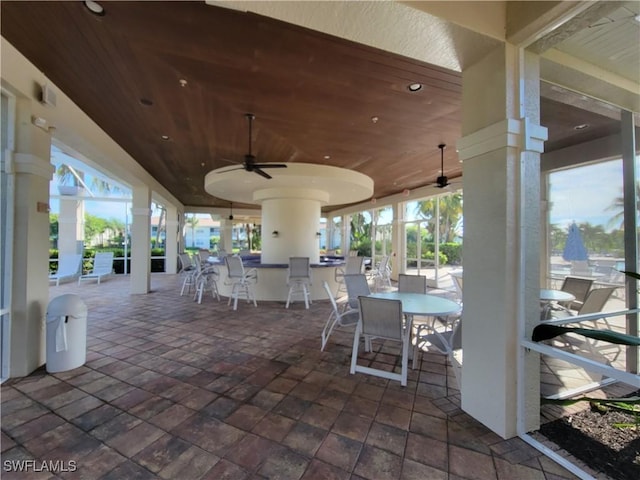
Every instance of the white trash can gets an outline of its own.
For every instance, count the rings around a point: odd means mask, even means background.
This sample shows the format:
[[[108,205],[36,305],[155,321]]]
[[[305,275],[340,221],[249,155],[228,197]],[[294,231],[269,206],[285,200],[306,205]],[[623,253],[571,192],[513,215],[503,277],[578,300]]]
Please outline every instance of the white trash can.
[[[51,373],[67,371],[80,367],[86,362],[87,322],[87,307],[78,295],[72,294],[66,294],[57,297],[50,301],[47,309],[46,320],[46,370]]]

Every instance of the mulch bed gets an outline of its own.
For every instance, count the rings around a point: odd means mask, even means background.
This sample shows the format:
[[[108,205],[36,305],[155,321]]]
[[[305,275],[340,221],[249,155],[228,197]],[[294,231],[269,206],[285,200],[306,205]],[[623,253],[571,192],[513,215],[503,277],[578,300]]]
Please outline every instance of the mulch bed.
[[[603,413],[594,408],[589,408],[567,417],[563,418],[541,425],[540,433],[596,471],[603,473],[616,480],[640,480],[640,419],[628,413],[612,410]],[[613,425],[619,423],[633,423],[637,421],[637,426],[630,428],[618,428]],[[637,396],[640,391],[633,394]]]

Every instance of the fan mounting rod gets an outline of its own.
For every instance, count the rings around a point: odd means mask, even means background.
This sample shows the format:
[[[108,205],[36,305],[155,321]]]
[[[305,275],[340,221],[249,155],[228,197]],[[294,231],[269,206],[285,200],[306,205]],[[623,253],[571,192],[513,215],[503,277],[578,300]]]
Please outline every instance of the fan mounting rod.
[[[255,115],[251,113],[246,113],[245,116],[248,120],[249,126],[249,134],[248,139],[249,143],[248,150],[248,156],[251,157],[252,155],[252,122],[255,118]]]
[[[447,186],[448,184],[448,179],[444,174],[444,149],[446,148],[446,144],[442,143],[438,145],[438,147],[441,152],[441,175],[437,178],[436,183],[439,188],[443,188]]]

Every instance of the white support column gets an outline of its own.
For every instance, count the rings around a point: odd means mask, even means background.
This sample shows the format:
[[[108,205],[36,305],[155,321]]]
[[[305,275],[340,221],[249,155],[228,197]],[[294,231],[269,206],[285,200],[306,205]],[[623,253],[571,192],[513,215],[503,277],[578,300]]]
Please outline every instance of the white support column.
[[[145,185],[133,186],[131,238],[131,271],[130,286],[132,294],[147,294],[150,290],[150,253],[151,255],[150,240],[151,190]]]
[[[393,215],[392,226],[392,263],[391,261],[392,269],[391,278],[397,281],[399,274],[404,272],[404,267],[403,263],[404,251],[403,228],[404,212],[403,208],[404,204],[401,202],[395,202],[392,206]]]
[[[178,211],[176,207],[171,205],[165,205],[166,210],[166,214],[165,257],[165,273],[172,274],[177,273],[178,263],[178,250],[180,231],[180,225],[178,219]]]
[[[46,332],[45,321],[46,309],[49,301],[48,260],[49,216],[48,212],[49,192],[49,184],[54,170],[50,162],[50,152],[51,140],[48,133],[32,125],[30,102],[25,100],[17,100],[16,105],[16,141],[15,152],[5,167],[8,173],[14,175],[14,213],[11,303],[10,354],[10,377],[26,376],[46,362]]]
[[[291,189],[287,193],[280,189],[280,198],[260,198],[262,205],[262,251],[261,262],[269,264],[287,264],[291,256],[309,257],[311,263],[319,263],[319,241],[316,235],[319,226],[321,203],[322,192],[315,192],[306,189],[298,194],[297,189]]]
[[[228,254],[232,254],[233,244],[233,240],[232,236],[233,232],[233,220],[221,219],[220,224],[220,242],[217,250],[224,250]]]
[[[58,219],[58,248],[59,254],[82,254],[84,247],[83,243],[84,239],[84,200],[78,199],[76,195],[78,192],[82,192],[82,188],[76,188],[77,192],[72,196],[62,195],[60,199],[60,211]]]
[[[520,380],[518,366],[524,364],[520,371],[527,371],[525,388],[527,403],[526,426],[531,429],[537,426],[539,397],[539,359],[535,353],[521,359],[518,346],[521,335],[529,335],[533,325],[539,321],[539,246],[540,202],[539,157],[546,139],[546,129],[539,126],[539,103],[537,59],[506,43],[463,73],[463,137],[458,143],[460,159],[464,161],[465,194],[464,211],[465,224],[464,253],[464,292],[462,409],[506,439],[517,435],[517,385]]]

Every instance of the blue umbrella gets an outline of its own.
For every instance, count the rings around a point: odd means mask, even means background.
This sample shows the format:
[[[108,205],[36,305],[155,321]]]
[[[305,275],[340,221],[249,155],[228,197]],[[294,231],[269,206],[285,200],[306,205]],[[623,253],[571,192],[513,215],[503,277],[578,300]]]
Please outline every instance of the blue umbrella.
[[[583,243],[580,232],[574,221],[569,228],[568,235],[563,253],[563,259],[567,261],[584,261],[588,260],[588,253]]]

